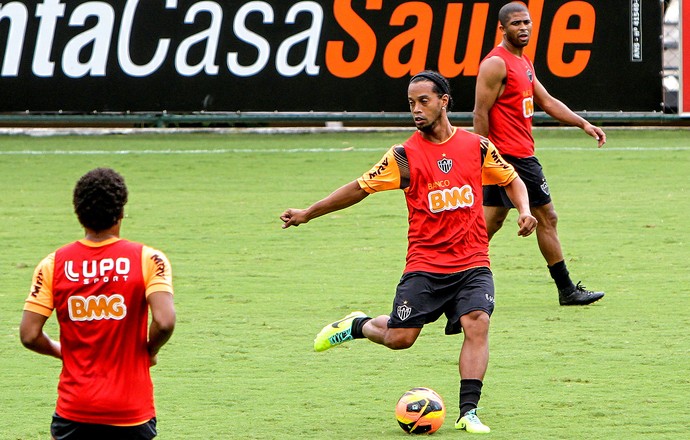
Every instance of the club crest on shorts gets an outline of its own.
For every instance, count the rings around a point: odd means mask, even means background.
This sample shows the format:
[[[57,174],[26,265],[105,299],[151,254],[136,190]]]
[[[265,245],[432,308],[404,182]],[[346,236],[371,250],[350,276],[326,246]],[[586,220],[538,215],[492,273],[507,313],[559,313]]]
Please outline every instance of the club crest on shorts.
[[[397,307],[397,314],[399,318],[403,321],[407,319],[411,314],[412,308],[404,304]]]
[[[437,161],[437,164],[439,168],[443,173],[447,174],[451,170],[453,163],[452,159],[449,159],[444,156],[443,159]]]
[[[545,179],[540,186],[542,191],[547,195],[550,195],[550,193],[548,185]]]

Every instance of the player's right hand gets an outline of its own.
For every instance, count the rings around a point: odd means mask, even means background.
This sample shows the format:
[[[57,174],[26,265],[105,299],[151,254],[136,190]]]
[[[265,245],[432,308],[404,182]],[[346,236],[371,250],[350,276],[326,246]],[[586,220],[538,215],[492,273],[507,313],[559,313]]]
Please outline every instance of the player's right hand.
[[[289,208],[279,217],[284,223],[282,226],[283,229],[287,228],[291,226],[298,226],[303,223],[306,223],[308,220],[306,216],[306,210]]]

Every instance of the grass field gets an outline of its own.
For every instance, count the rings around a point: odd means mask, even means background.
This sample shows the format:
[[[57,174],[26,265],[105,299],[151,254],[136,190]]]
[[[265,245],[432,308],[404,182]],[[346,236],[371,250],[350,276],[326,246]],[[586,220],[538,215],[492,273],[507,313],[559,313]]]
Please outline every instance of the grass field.
[[[394,404],[404,391],[415,386],[429,386],[443,395],[449,412],[445,424],[432,438],[469,437],[453,429],[458,397],[457,358],[462,336],[443,336],[444,321],[427,326],[413,348],[395,352],[361,340],[321,353],[312,352],[312,339],[322,326],[357,308],[373,315],[389,313],[394,289],[402,271],[406,246],[406,213],[402,191],[375,194],[356,206],[283,231],[278,216],[287,207],[304,207],[369,169],[391,144],[404,140],[411,131],[377,133],[116,135],[39,137],[7,136],[0,139],[0,243],[0,351],[2,370],[0,377],[0,439],[48,439],[60,362],[25,350],[18,340],[18,327],[33,268],[45,254],[83,235],[71,208],[71,192],[78,177],[95,166],[110,166],[124,174],[131,192],[122,235],[164,250],[173,263],[178,326],[154,370],[160,439],[406,439],[394,418]],[[491,328],[491,358],[481,403],[481,419],[492,428],[492,439],[690,439],[690,337],[690,243],[688,231],[690,212],[690,132],[686,130],[608,130],[608,143],[601,151],[579,130],[536,130],[538,154],[545,169],[560,218],[559,231],[572,277],[591,288],[606,290],[606,298],[590,307],[561,308],[534,238],[517,238],[513,214],[490,246],[498,300]],[[49,320],[48,332],[57,337],[54,317]]]

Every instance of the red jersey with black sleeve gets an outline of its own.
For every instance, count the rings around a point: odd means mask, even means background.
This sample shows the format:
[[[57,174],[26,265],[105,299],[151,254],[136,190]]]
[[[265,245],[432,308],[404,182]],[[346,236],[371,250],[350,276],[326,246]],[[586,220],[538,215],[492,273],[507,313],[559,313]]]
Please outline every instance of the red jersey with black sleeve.
[[[153,386],[150,375],[150,359],[147,348],[148,326],[148,311],[147,294],[158,291],[172,292],[170,264],[164,254],[147,246],[122,239],[114,239],[99,243],[82,240],[64,246],[44,259],[36,269],[31,291],[23,309],[48,316],[55,310],[60,330],[63,367],[59,378],[56,412],[59,416],[75,422],[124,426],[144,423],[155,416]]]
[[[534,113],[533,84],[535,75],[533,64],[525,55],[519,58],[501,46],[496,46],[484,59],[497,56],[504,60],[506,68],[505,88],[489,111],[489,139],[498,149],[501,154],[521,158],[529,157],[534,155],[534,140],[532,136],[532,121]]]
[[[488,242],[482,204],[482,185],[507,185],[518,176],[513,167],[504,161],[493,145],[486,138],[467,131],[455,128],[451,138],[439,144],[426,141],[418,131],[402,145],[393,146],[373,168],[358,179],[359,186],[369,193],[394,189],[404,189],[408,210],[408,248],[405,272],[454,273],[476,267],[489,267]]]

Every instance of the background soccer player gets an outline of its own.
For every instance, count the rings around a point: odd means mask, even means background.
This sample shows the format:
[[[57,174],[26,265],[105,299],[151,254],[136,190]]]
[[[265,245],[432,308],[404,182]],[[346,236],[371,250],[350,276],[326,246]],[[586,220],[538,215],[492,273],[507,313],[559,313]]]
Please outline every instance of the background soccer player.
[[[477,79],[474,113],[474,132],[489,138],[507,162],[513,165],[527,187],[532,213],[539,221],[536,232],[538,245],[558,289],[560,305],[587,305],[602,298],[605,293],[586,290],[580,283],[574,285],[567,269],[557,231],[557,216],[540,163],[534,155],[535,147],[531,131],[535,103],[551,116],[566,124],[577,126],[596,139],[600,148],[606,141],[605,133],[573,112],[559,100],[551,96],[537,78],[532,63],[522,52],[530,40],[532,23],[527,7],[521,2],[513,2],[502,7],[499,13],[499,27],[503,34],[503,41],[488,54],[481,63]],[[512,205],[504,190],[495,184],[484,188],[484,209],[489,239],[500,229]]]
[[[493,183],[504,187],[519,210],[519,235],[526,236],[532,233],[537,223],[530,213],[525,186],[510,165],[504,163],[492,144],[485,138],[452,126],[446,114],[452,103],[448,81],[437,72],[425,71],[411,78],[408,89],[408,101],[417,131],[402,144],[393,146],[370,171],[305,209],[287,209],[280,217],[284,228],[300,225],[322,215],[354,205],[372,193],[397,189],[404,190],[409,214],[408,249],[405,271],[397,288],[392,313],[371,318],[360,312],[355,312],[323,328],[314,341],[315,351],[322,351],[352,339],[365,338],[392,349],[406,349],[414,344],[424,325],[438,320],[444,313],[447,318],[446,334],[465,333],[459,358],[460,384],[460,413],[455,428],[477,433],[489,432],[489,428],[480,421],[476,413],[489,357],[488,333],[490,316],[494,307],[494,290],[493,277],[489,268],[488,243],[482,208],[482,183]]]
[[[128,194],[124,179],[112,169],[97,168],[81,177],[74,188],[73,198],[74,210],[85,231],[85,238],[62,247],[42,260],[34,272],[31,292],[26,300],[20,327],[20,339],[24,346],[38,353],[61,359],[63,364],[58,386],[58,399],[51,426],[53,439],[150,439],[157,436],[153,389],[149,368],[157,363],[157,353],[172,335],[176,318],[172,295],[173,291],[170,264],[163,253],[147,246],[120,238],[120,229]],[[53,340],[43,331],[44,325],[54,310],[59,324],[60,342]],[[148,308],[153,318],[148,326]]]

